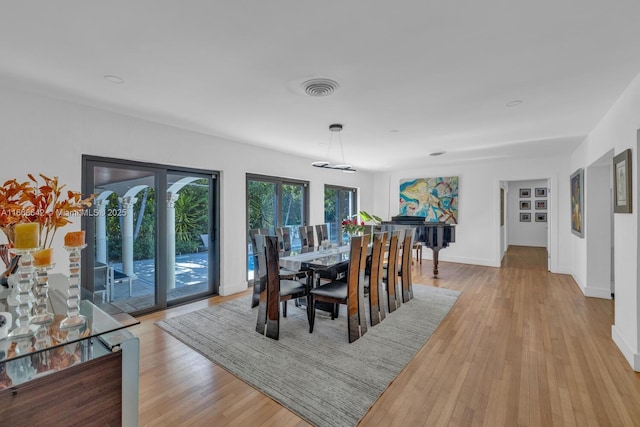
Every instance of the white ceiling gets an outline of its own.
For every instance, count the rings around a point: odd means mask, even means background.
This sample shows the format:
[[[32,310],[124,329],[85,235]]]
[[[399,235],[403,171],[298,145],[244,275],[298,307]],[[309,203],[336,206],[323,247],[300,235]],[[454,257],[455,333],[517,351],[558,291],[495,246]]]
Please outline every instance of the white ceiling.
[[[0,83],[230,139],[304,155],[319,161],[327,157],[330,123],[344,123],[342,138],[346,161],[361,169],[382,170],[475,159],[570,151],[592,129],[640,71],[640,0],[500,0],[468,1],[294,0],[204,0],[16,1],[2,0],[0,10]],[[335,79],[341,86],[332,96],[313,98],[303,93],[300,83],[315,77]],[[331,162],[343,162],[335,143],[329,155]],[[104,79],[105,74],[124,78],[124,84],[114,84]],[[445,150],[447,155],[427,158],[427,153]],[[505,106],[516,99],[524,102],[517,107]]]

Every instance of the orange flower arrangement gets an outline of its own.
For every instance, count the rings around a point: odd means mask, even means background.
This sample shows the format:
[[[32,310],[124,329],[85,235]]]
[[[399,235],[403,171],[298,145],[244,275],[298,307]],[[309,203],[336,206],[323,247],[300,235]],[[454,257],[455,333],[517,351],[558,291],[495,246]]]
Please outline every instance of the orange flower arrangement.
[[[14,241],[13,225],[23,222],[21,214],[23,210],[24,201],[23,197],[25,193],[34,191],[28,182],[19,183],[16,179],[6,181],[0,189],[0,228],[7,237],[8,241],[12,245]]]
[[[42,174],[38,175],[43,179],[42,185],[32,174],[28,174],[29,181],[20,183],[15,179],[6,181],[0,189],[0,228],[5,234],[10,245],[14,244],[14,226],[19,223],[36,222],[40,223],[40,247],[46,248],[50,247],[58,228],[71,223],[70,217],[81,213],[83,209],[90,207],[94,196],[83,199],[81,193],[70,191],[63,192],[66,185],[59,185],[58,177],[50,178]]]

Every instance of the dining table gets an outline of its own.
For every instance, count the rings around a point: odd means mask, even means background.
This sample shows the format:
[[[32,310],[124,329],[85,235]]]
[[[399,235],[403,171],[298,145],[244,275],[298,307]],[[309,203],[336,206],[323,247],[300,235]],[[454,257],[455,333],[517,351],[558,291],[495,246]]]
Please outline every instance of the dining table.
[[[307,272],[307,285],[309,289],[319,285],[321,279],[332,280],[339,280],[346,276],[349,264],[350,250],[350,245],[347,245],[326,247],[318,246],[310,248],[303,248],[290,250],[282,253],[279,258],[280,267],[293,271]],[[333,313],[337,308],[332,305],[320,302],[316,306],[317,309]],[[306,305],[308,301],[297,302]]]
[[[312,271],[317,272],[321,271],[326,272],[335,271],[337,275],[342,266],[346,266],[349,262],[350,248],[349,244],[344,246],[323,247],[319,246],[311,248],[304,248],[292,250],[282,253],[279,258],[280,267],[295,271]]]

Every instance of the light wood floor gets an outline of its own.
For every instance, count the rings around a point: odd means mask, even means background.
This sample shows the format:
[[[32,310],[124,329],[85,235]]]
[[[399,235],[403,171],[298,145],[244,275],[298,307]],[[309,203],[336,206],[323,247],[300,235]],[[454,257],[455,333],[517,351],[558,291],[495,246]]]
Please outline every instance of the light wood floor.
[[[361,422],[360,426],[640,426],[640,374],[633,372],[609,336],[614,306],[612,301],[584,297],[570,276],[547,273],[546,268],[546,250],[537,248],[510,247],[501,269],[441,262],[439,279],[431,278],[431,261],[414,265],[413,282],[463,291],[458,302],[431,338],[378,400]],[[156,321],[227,300],[229,296],[215,298],[145,316],[132,330],[141,339],[140,425],[293,426],[307,424],[297,416],[212,363],[153,325]]]

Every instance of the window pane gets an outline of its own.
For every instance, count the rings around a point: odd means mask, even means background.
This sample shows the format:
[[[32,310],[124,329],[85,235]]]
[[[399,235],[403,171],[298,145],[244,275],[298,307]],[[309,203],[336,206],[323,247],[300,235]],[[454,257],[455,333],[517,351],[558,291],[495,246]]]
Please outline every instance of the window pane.
[[[283,184],[282,189],[282,213],[281,211],[282,222],[280,226],[291,227],[291,235],[292,239],[291,244],[292,248],[300,248],[300,238],[298,230],[299,226],[304,224],[304,187],[301,185]]]
[[[329,237],[332,242],[345,242],[348,236],[342,234],[341,222],[345,219],[351,219],[357,213],[356,198],[356,190],[352,188],[335,187],[331,186],[325,186],[325,211],[324,215],[325,221],[329,226]]]
[[[306,204],[308,183],[304,182],[294,182],[275,177],[252,176],[247,175],[247,216],[248,220],[247,239],[247,277],[251,281],[253,277],[253,267],[254,259],[249,230],[258,229],[266,229],[270,234],[275,234],[276,228],[286,226],[291,229],[291,244],[293,248],[300,247],[300,241],[298,227],[306,223],[308,213]]]
[[[167,274],[167,300],[170,301],[198,294],[206,293],[210,290],[209,281],[209,221],[210,217],[209,196],[209,179],[176,172],[167,175],[167,195],[168,199],[167,214],[168,239],[167,250],[168,263]]]

